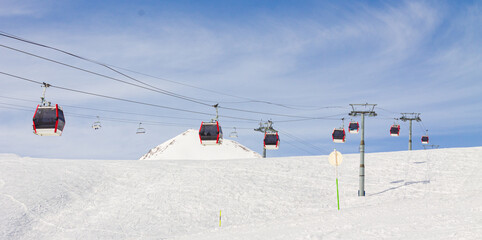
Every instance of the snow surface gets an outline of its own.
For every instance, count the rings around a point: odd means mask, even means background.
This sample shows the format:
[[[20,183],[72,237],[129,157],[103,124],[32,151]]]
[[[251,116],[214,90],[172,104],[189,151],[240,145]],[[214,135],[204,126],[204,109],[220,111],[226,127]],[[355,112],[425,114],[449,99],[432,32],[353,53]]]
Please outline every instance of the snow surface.
[[[366,197],[357,197],[359,154],[347,154],[338,169],[341,211],[337,211],[334,167],[329,164],[327,156],[205,161],[188,160],[135,161],[38,159],[0,153],[0,239],[229,239],[479,239],[482,235],[482,147],[469,148],[425,150],[366,154]],[[222,227],[218,226],[219,210],[222,210]]]
[[[257,158],[261,158],[261,155],[255,152],[233,140],[223,139],[222,144],[218,145],[202,145],[200,142],[199,134],[198,130],[190,129],[183,133],[167,141],[152,149],[146,154],[139,159],[142,160],[188,160],[192,159],[199,160],[240,159]]]

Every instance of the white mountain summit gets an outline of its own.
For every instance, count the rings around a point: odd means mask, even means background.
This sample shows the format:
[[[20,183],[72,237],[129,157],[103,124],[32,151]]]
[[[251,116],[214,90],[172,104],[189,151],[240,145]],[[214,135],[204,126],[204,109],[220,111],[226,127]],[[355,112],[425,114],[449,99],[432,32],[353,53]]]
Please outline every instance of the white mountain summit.
[[[208,160],[231,159],[261,158],[261,155],[255,152],[233,140],[224,139],[221,145],[201,145],[198,133],[198,131],[194,129],[189,129],[181,134],[163,143],[152,149],[146,154],[141,157],[140,160]]]

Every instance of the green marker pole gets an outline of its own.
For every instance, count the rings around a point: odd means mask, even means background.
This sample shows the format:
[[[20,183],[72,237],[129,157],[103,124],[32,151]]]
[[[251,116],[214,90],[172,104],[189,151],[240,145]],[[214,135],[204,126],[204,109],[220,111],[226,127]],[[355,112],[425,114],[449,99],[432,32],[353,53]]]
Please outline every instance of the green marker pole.
[[[338,177],[336,180],[337,194],[337,198],[338,210],[340,210],[339,198],[338,183]]]
[[[334,149],[334,150],[329,156],[329,161],[331,165],[335,166],[336,184],[337,202],[337,206],[339,211],[340,210],[339,193],[338,174],[338,165],[341,164],[341,163],[343,159],[342,155],[336,151],[336,149]],[[341,159],[338,159],[339,158]]]

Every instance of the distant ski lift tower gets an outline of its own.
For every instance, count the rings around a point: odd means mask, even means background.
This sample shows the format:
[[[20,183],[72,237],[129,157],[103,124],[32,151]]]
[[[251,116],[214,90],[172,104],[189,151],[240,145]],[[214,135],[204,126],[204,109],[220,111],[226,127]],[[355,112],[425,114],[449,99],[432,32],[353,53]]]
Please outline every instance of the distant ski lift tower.
[[[365,150],[364,131],[364,123],[365,115],[373,117],[377,116],[377,115],[374,110],[374,109],[377,104],[371,104],[365,103],[367,104],[348,104],[352,107],[352,111],[348,114],[354,117],[360,115],[361,115],[361,129],[360,134],[361,132],[360,153],[360,157],[359,180],[359,187],[358,196],[365,196],[364,184],[365,178],[364,154]]]
[[[272,127],[273,122],[270,120],[268,120],[268,121],[264,123],[261,121],[258,128],[254,129],[254,131],[256,131],[264,133],[265,137],[266,138],[266,134],[269,133],[276,133],[277,143],[279,143],[279,139],[277,135],[277,132],[279,132]],[[266,158],[266,139],[265,140],[265,145],[263,148],[263,153],[262,157],[265,158]],[[278,144],[275,145],[278,146]]]
[[[425,150],[430,148],[433,149],[438,149],[439,147],[439,145],[423,145],[423,146]]]
[[[403,116],[399,119],[405,122],[408,121],[409,121],[409,141],[408,150],[411,151],[412,149],[412,121],[414,120],[418,122],[422,121],[421,120],[420,115],[422,113],[401,113],[402,115]]]

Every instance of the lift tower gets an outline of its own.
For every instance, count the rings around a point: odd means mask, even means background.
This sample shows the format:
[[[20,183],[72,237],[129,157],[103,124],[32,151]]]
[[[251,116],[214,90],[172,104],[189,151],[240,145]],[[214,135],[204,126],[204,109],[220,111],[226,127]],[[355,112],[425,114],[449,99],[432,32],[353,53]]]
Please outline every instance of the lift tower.
[[[364,185],[365,177],[364,154],[365,150],[364,133],[364,123],[365,115],[373,117],[377,115],[374,110],[374,109],[377,104],[371,104],[365,103],[367,104],[348,104],[352,107],[352,111],[348,114],[354,117],[360,115],[361,115],[361,131],[360,154],[360,158],[359,181],[359,187],[358,196],[365,196]]]
[[[403,116],[399,119],[405,122],[408,121],[409,121],[409,141],[408,150],[411,151],[412,149],[412,121],[414,120],[418,122],[421,122],[420,113],[401,113],[402,115]]]
[[[268,121],[264,123],[262,122],[259,123],[260,126],[253,131],[256,131],[261,132],[266,134],[268,132],[277,132],[272,126],[273,122],[270,120],[268,120]],[[266,158],[266,148],[263,148],[263,158]]]

